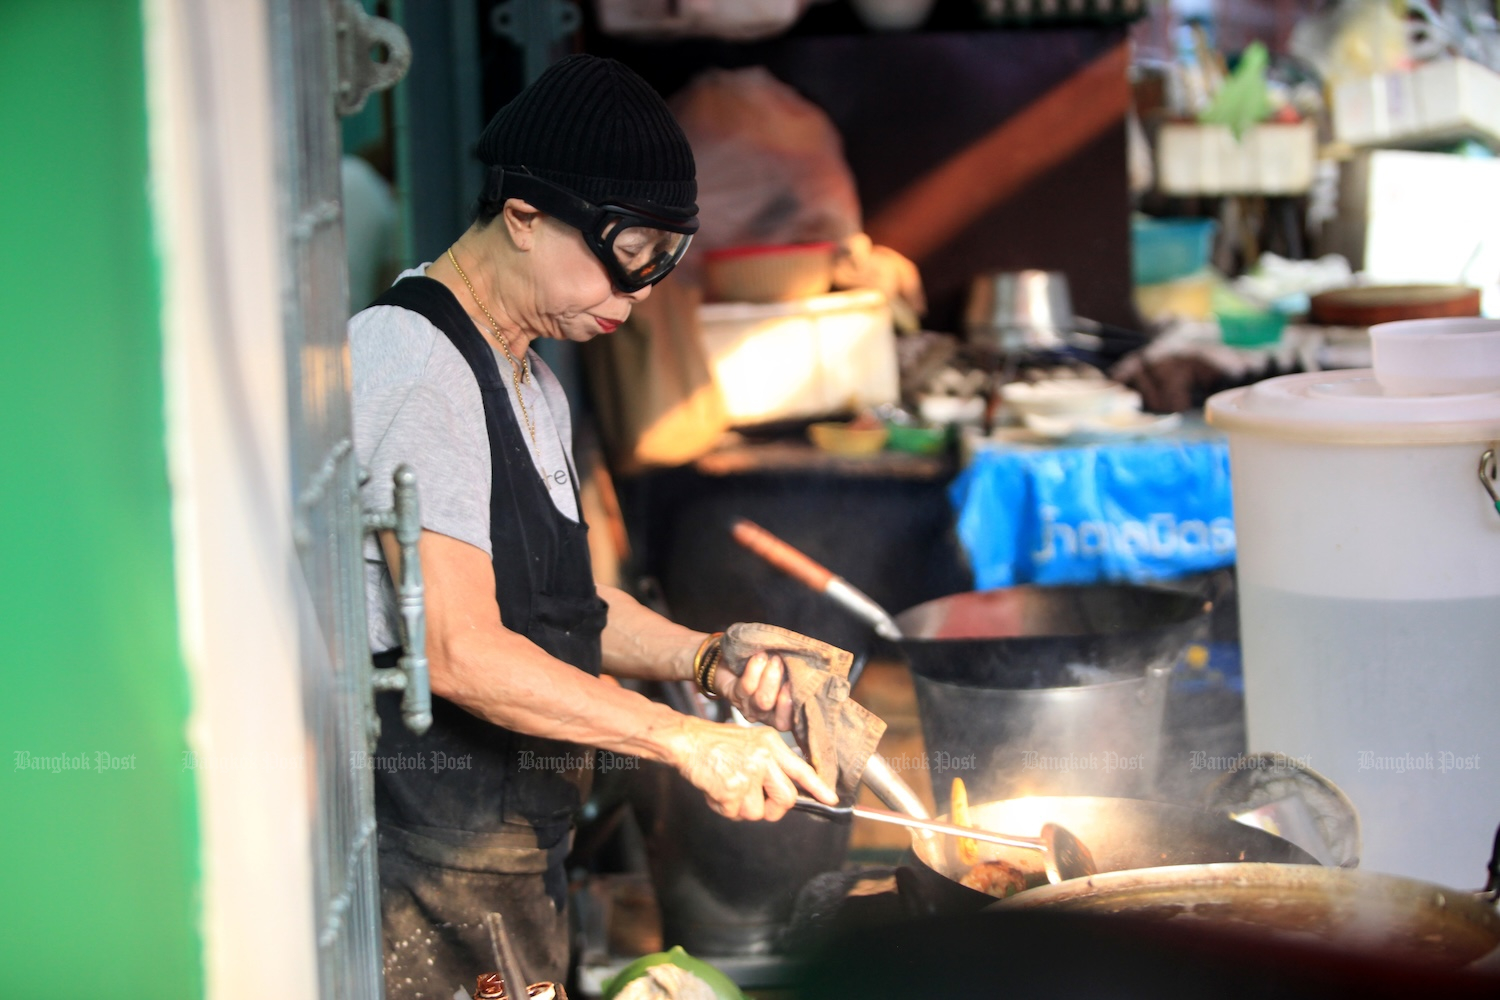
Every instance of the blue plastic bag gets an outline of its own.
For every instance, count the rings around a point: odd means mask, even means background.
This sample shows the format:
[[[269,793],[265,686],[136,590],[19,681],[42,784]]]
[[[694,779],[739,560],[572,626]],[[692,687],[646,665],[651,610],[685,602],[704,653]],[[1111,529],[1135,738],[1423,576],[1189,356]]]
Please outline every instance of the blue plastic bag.
[[[981,453],[950,487],[950,498],[957,512],[958,532],[980,589],[1023,584],[1078,584],[1165,579],[1233,565],[1235,546],[1227,444],[1210,440]]]

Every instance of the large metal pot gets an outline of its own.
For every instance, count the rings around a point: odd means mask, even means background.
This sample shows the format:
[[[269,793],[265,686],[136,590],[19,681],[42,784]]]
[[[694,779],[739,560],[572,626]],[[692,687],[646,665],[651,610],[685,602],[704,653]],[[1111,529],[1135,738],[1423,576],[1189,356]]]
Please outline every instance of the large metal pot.
[[[1004,910],[1059,908],[1081,913],[1131,917],[1140,920],[1192,924],[1316,943],[1449,967],[1466,966],[1481,960],[1488,967],[1500,948],[1500,913],[1481,896],[1399,877],[1352,870],[1298,865],[1230,863],[1193,865],[1112,872],[1028,890],[993,905]]]
[[[681,945],[692,954],[721,957],[774,953],[791,918],[798,891],[814,876],[841,868],[846,858],[850,826],[795,812],[775,823],[734,821],[712,812],[702,792],[669,767],[648,763],[632,777],[631,802],[645,838],[652,879],[662,919],[664,945]]]
[[[1188,646],[1206,633],[1208,606],[1203,598],[1179,591],[1141,586],[1022,587],[956,594],[919,605],[896,616],[902,650],[911,666],[935,799],[945,810],[953,776],[964,778],[973,799],[994,800],[1033,795],[1149,796],[1157,771],[1169,674]]]
[[[892,618],[858,588],[759,526],[741,518],[732,528],[735,540],[816,592],[822,592],[871,624],[878,634],[895,642],[911,665],[935,800],[946,809],[952,777],[963,776],[973,798],[991,800],[1029,794],[1147,796],[1154,786],[1169,673],[1189,644],[1206,634],[1210,604],[1203,597],[1177,590],[1148,586],[1017,587],[957,594],[920,604]]]

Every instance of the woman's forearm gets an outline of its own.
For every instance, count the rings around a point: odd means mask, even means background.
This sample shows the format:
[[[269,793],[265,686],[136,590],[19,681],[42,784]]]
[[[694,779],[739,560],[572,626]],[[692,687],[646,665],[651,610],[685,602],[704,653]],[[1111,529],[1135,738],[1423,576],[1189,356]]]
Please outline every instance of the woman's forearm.
[[[623,591],[613,587],[598,586],[598,593],[609,606],[608,622],[602,637],[604,671],[614,676],[644,680],[691,680],[693,676],[693,658],[707,635],[674,623],[642,605]]]
[[[644,697],[557,660],[526,637],[505,628],[494,598],[494,580],[490,557],[480,549],[436,532],[423,531],[419,542],[426,585],[425,602],[431,691],[481,718],[514,731],[588,745],[680,766],[688,752],[684,748],[696,722]],[[381,544],[394,575],[399,579],[400,551],[391,532],[381,532]]]
[[[452,701],[481,718],[514,731],[577,743],[628,755],[637,755],[678,767],[693,720],[618,685],[592,676],[557,660],[522,636],[502,630],[475,629],[450,638],[432,664],[432,693]]]

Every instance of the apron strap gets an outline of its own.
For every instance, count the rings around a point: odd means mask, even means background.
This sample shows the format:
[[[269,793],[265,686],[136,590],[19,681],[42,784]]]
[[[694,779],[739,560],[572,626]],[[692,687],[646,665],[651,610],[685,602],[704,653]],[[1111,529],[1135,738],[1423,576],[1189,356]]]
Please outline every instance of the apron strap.
[[[497,600],[506,626],[519,634],[528,634],[533,613],[532,596],[542,588],[535,574],[541,554],[534,551],[527,529],[528,519],[522,494],[528,483],[511,483],[512,464],[523,458],[528,471],[532,462],[510,404],[511,383],[502,378],[494,353],[451,291],[440,282],[425,276],[411,276],[398,281],[374,303],[404,308],[423,316],[447,337],[468,364],[480,388],[491,452],[491,553]],[[534,491],[547,500],[545,490],[538,481]],[[507,532],[502,528],[508,519],[518,530]]]

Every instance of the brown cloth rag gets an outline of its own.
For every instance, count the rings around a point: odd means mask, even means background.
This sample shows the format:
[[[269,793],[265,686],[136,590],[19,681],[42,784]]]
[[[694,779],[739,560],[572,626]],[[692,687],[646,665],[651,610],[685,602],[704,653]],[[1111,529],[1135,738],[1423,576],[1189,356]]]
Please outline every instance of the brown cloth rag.
[[[793,704],[793,733],[818,775],[835,788],[841,805],[853,804],[865,765],[885,731],[886,723],[850,698],[849,672],[854,655],[828,643],[780,627],[758,623],[737,623],[727,628],[723,641],[721,667],[741,676],[750,657],[760,650],[780,655],[789,674]]]

